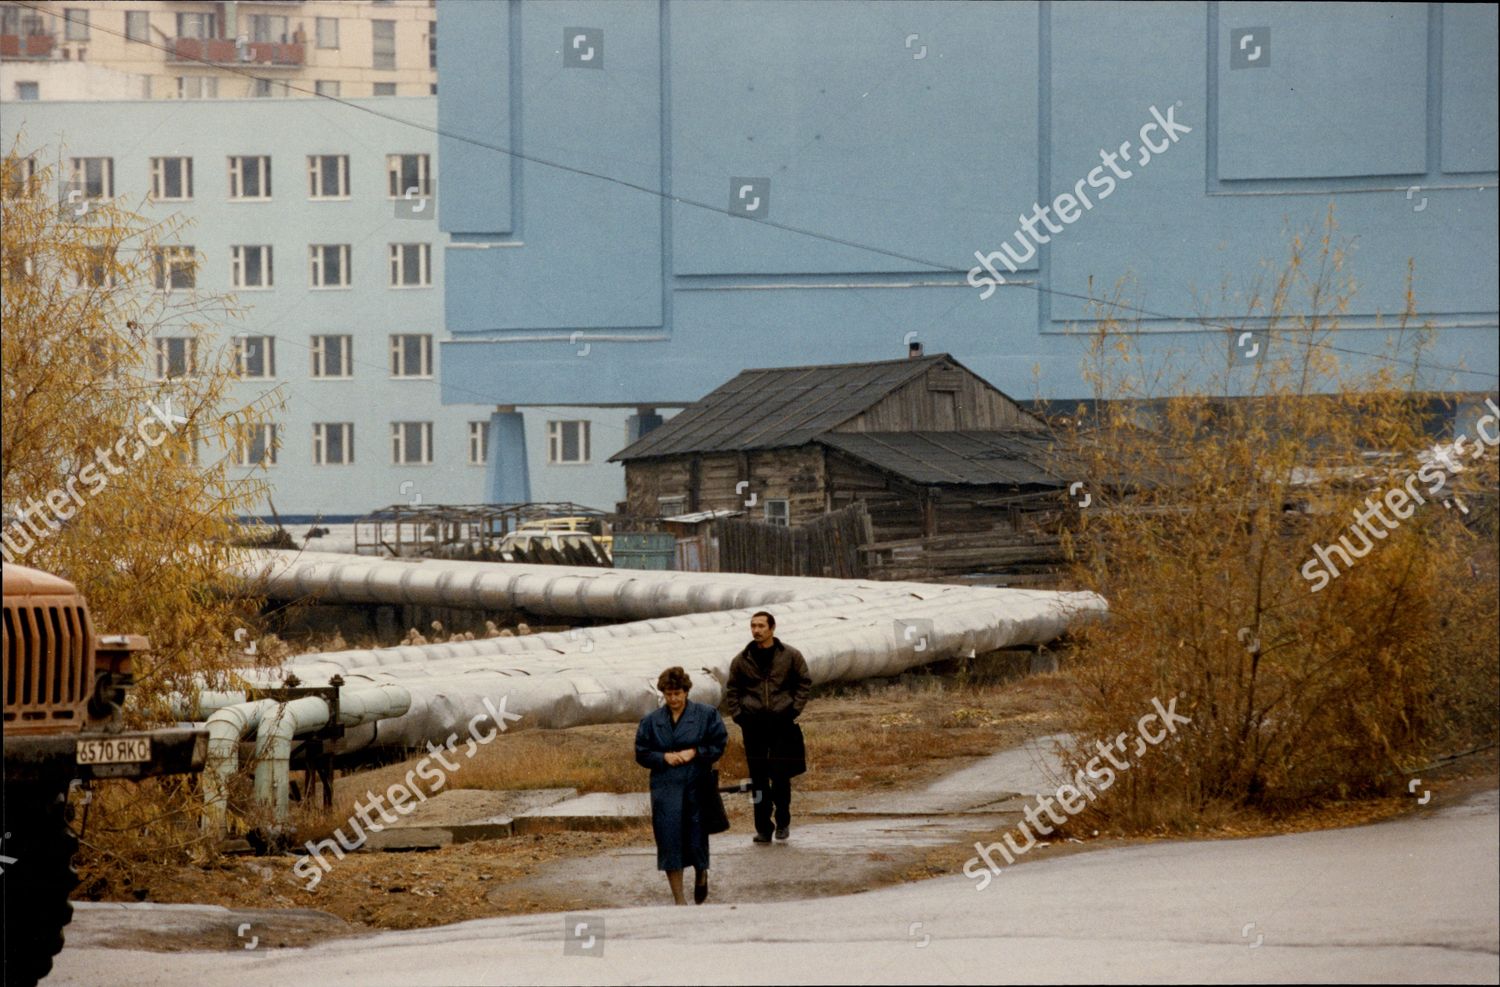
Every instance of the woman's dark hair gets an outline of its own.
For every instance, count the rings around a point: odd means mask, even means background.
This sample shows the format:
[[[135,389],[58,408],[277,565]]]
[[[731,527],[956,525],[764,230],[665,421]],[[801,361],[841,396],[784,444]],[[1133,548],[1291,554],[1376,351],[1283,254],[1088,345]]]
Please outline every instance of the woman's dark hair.
[[[762,617],[766,618],[769,628],[774,630],[776,623],[775,617],[767,611],[758,611],[752,615],[752,620],[756,617]]]
[[[657,689],[662,692],[679,689],[685,692],[690,691],[692,684],[690,677],[682,666],[673,666],[662,672],[657,681]]]

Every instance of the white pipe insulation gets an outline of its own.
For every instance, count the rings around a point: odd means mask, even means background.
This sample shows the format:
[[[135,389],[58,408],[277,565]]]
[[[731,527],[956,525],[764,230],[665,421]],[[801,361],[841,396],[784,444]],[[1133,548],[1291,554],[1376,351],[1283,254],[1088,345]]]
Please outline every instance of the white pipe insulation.
[[[225,833],[229,783],[239,766],[239,746],[242,738],[257,728],[264,714],[278,705],[272,699],[233,704],[216,710],[207,718],[206,727],[209,734],[206,761],[202,777],[204,800],[201,824],[206,831],[219,835]]]
[[[286,702],[266,699],[224,705],[209,716],[206,724],[209,734],[207,760],[203,775],[204,801],[201,824],[206,831],[222,836],[225,832],[229,781],[238,770],[241,741],[253,731],[255,735],[255,793],[258,803],[272,807],[276,823],[284,822],[288,816],[289,792],[289,766],[294,738],[323,728],[329,721],[329,706],[321,697],[307,697]],[[382,718],[398,717],[410,710],[411,695],[401,686],[389,682],[358,688],[342,688],[339,692],[339,722],[347,728],[370,724]],[[217,694],[215,700],[232,698],[230,693]]]
[[[815,682],[885,676],[944,658],[1054,640],[1074,623],[1104,617],[1107,604],[1097,594],[916,583],[532,565],[264,551],[252,553],[235,569],[249,593],[282,600],[309,597],[328,603],[407,603],[460,608],[520,609],[546,616],[627,619],[631,622],[558,633],[304,655],[289,659],[283,669],[246,669],[241,675],[260,687],[274,686],[287,671],[312,686],[340,674],[349,685],[397,683],[411,694],[405,714],[350,729],[336,751],[373,744],[417,747],[465,739],[477,723],[491,724],[495,707],[521,716],[518,727],[563,727],[590,723],[633,721],[656,707],[655,679],[664,668],[682,664],[694,677],[693,699],[717,705],[732,657],[748,642],[749,616],[762,607],[776,614],[776,636],[802,650]]]

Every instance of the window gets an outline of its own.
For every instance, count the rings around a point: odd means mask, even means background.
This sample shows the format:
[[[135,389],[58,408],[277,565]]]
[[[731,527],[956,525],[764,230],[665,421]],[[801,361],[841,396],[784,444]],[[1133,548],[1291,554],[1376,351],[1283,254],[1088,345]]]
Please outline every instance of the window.
[[[785,527],[789,526],[789,501],[784,499],[766,500],[765,505],[765,521],[769,524]]]
[[[312,288],[350,288],[350,245],[346,243],[316,243],[308,249],[312,259]]]
[[[79,264],[75,273],[77,287],[113,287],[115,283],[115,249],[108,246],[87,246],[87,259]]]
[[[154,260],[155,287],[159,290],[169,291],[182,288],[196,288],[196,261],[194,248],[190,246],[174,246],[163,248],[156,248]]]
[[[315,94],[319,96],[340,97],[340,83],[336,80],[315,80]]]
[[[18,156],[6,156],[4,160],[4,180],[0,187],[0,198],[7,199],[23,198],[37,194],[36,165],[35,155],[22,157]]]
[[[155,339],[156,357],[156,378],[160,380],[192,375],[196,372],[196,340],[190,337],[159,337]]]
[[[353,422],[315,423],[313,427],[313,457],[315,465],[346,465],[354,463],[353,434]]]
[[[660,517],[667,518],[679,516],[685,512],[686,501],[684,497],[658,498],[658,513]]]
[[[276,466],[278,426],[273,424],[262,424],[246,427],[239,432],[235,446],[235,463],[240,466]]]
[[[192,174],[192,157],[159,157],[151,159],[152,183],[152,199],[159,201],[189,200],[193,197]]]
[[[430,464],[432,460],[432,422],[392,422],[393,464]]]
[[[412,244],[389,244],[391,287],[407,287],[430,286],[430,244],[424,243]]]
[[[314,335],[312,339],[312,377],[320,379],[348,379],[353,377],[352,362],[352,335]]]
[[[329,17],[316,17],[316,47],[322,49],[339,49],[339,22],[337,18]]]
[[[250,18],[251,38],[252,43],[286,43],[288,39],[288,18],[282,15],[252,14]]]
[[[233,246],[232,251],[232,286],[236,288],[269,288],[273,286],[273,266],[272,249],[270,245],[257,245],[253,246]]]
[[[575,463],[589,463],[589,430],[590,422],[586,420],[574,420],[572,421],[548,421],[548,462],[552,464]]]
[[[391,350],[391,376],[396,378],[409,377],[425,378],[432,376],[431,360],[432,350],[432,336],[428,334],[396,334],[390,336]]]
[[[271,173],[269,156],[230,156],[229,161],[229,194],[231,199],[255,199],[262,200],[271,198]]]
[[[137,42],[147,42],[149,38],[149,11],[126,11],[125,16],[125,31],[127,40]]]
[[[264,335],[242,335],[235,337],[240,377],[251,379],[267,379],[275,377],[274,336]]]
[[[24,13],[21,8],[11,4],[0,5],[0,34],[34,36],[51,33],[51,27],[43,25],[43,18],[40,14]],[[48,16],[49,25],[53,18]]]
[[[178,38],[210,39],[219,37],[217,15],[213,13],[194,13],[178,12],[176,16],[176,34]]]
[[[107,199],[113,196],[113,159],[105,157],[70,158],[70,173],[69,192],[79,191],[85,199]],[[77,197],[70,195],[70,199]]]
[[[372,95],[377,96],[393,96],[397,95],[396,83],[392,82],[376,82],[373,84]]]
[[[18,101],[34,101],[39,99],[39,84],[34,81],[16,81],[16,97]]]
[[[395,42],[395,20],[372,20],[372,69],[396,69]]]
[[[387,156],[388,176],[388,197],[394,199],[407,197],[409,191],[413,196],[431,196],[430,175],[430,156],[426,154],[394,154]]]
[[[286,83],[258,77],[253,80],[250,96],[258,98],[283,97],[290,94]]]
[[[89,13],[86,9],[74,8],[66,8],[65,13],[65,40],[72,41],[88,40],[90,36],[88,19]]]
[[[211,76],[188,76],[186,77],[177,77],[177,98],[190,99],[217,98],[218,92],[218,78]]]
[[[468,462],[472,465],[482,465],[487,464],[489,421],[469,421],[468,426]]]
[[[429,21],[428,32],[429,68],[436,69],[437,65],[436,59],[437,45],[437,20]]]
[[[349,160],[348,155],[313,155],[308,158],[309,166],[310,198],[316,199],[331,198],[345,198],[349,196],[348,174]]]
[[[315,288],[346,288],[350,286],[350,244],[325,244],[310,246],[311,268],[311,285]]]
[[[199,461],[199,451],[200,435],[195,427],[189,426],[180,430],[178,435],[174,437],[176,441],[169,441],[168,446],[172,460],[178,463],[188,465],[197,465]]]

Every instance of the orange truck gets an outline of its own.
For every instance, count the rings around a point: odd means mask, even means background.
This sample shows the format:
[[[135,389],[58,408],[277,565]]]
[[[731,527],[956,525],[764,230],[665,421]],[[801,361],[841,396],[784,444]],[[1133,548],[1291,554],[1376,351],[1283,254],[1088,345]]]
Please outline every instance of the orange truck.
[[[72,582],[29,567],[3,566],[4,726],[4,838],[0,853],[0,885],[3,889],[5,984],[34,985],[49,972],[73,913],[68,897],[78,881],[71,861],[77,845],[67,796],[73,782],[199,772],[207,753],[207,731],[181,727],[144,731],[125,730],[120,708],[133,681],[131,658],[149,645],[142,636],[96,634],[85,601]]]

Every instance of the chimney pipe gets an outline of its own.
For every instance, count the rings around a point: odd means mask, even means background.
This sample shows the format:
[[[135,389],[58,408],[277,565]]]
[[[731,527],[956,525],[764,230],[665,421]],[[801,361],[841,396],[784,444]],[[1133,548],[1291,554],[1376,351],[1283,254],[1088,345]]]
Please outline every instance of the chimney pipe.
[[[918,341],[911,341],[908,345],[908,359],[914,359],[921,358],[924,353],[923,344]]]

